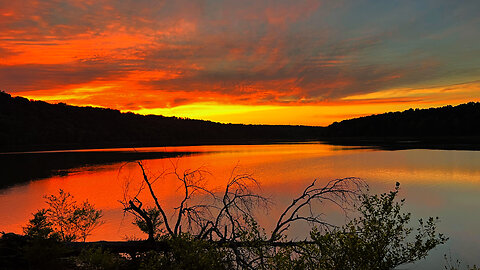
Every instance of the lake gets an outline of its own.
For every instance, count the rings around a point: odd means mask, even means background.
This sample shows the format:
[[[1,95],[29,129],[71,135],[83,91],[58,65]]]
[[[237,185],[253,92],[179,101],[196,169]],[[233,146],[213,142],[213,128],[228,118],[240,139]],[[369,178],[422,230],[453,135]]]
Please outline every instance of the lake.
[[[388,192],[394,188],[396,181],[401,183],[400,198],[406,198],[405,210],[412,213],[412,225],[416,225],[416,219],[420,217],[437,216],[442,220],[438,225],[439,231],[450,237],[448,243],[432,251],[427,260],[401,268],[410,269],[443,269],[445,254],[466,264],[480,263],[480,159],[480,151],[430,150],[421,149],[388,151],[370,148],[343,147],[317,143],[300,143],[296,144],[205,146],[167,147],[130,149],[112,149],[0,154],[1,180],[9,183],[23,182],[0,189],[0,231],[21,233],[24,225],[36,210],[45,206],[43,195],[58,193],[59,188],[71,193],[79,201],[88,200],[104,213],[104,223],[86,240],[121,240],[134,237],[146,237],[132,224],[132,216],[124,214],[120,202],[126,192],[135,192],[141,182],[141,171],[134,160],[142,160],[150,177],[154,177],[175,167],[180,171],[201,168],[208,172],[207,187],[216,190],[221,187],[232,173],[248,173],[261,183],[261,192],[273,202],[267,213],[260,213],[259,219],[268,230],[284,207],[309,184],[316,178],[320,184],[332,179],[348,177],[358,177],[367,182],[372,193]],[[178,182],[166,177],[154,182],[158,197],[166,208],[172,208],[179,202]],[[333,223],[342,224],[345,220],[344,214],[328,206],[316,209],[326,214],[326,219]],[[305,224],[292,229],[291,236],[299,240],[306,235]]]

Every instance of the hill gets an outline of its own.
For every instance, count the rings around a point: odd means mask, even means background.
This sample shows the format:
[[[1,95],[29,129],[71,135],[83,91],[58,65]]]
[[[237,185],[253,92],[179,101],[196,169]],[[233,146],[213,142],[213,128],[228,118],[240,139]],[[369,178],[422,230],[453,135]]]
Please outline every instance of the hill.
[[[472,102],[455,106],[448,105],[443,107],[424,109],[411,109],[401,112],[392,112],[356,118],[334,123],[327,127],[329,136],[350,137],[366,136],[373,137],[389,137],[393,136],[402,137],[423,137],[446,136],[476,136],[480,135],[480,102]]]
[[[390,143],[401,140],[405,142],[408,140],[416,140],[417,142],[435,144],[440,143],[444,145],[475,144],[479,144],[480,140],[480,102],[469,102],[469,103],[453,106],[446,106],[437,108],[421,109],[411,109],[400,112],[392,112],[351,119],[333,123],[326,128],[325,136],[330,140],[340,142],[347,144],[357,144],[362,141],[366,144],[379,144]]]
[[[64,104],[51,104],[41,101],[35,101],[20,97],[12,97],[4,92],[0,92],[0,152],[13,151],[95,148],[155,146],[207,144],[231,144],[272,142],[281,141],[304,141],[320,138],[324,128],[320,127],[269,125],[221,124],[214,122],[153,115],[142,115],[131,113],[122,113],[117,110],[101,108],[72,106]]]

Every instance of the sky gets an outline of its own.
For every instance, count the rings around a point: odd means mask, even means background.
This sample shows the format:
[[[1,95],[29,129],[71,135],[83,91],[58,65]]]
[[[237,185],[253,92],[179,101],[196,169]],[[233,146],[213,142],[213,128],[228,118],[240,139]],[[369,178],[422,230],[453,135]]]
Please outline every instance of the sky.
[[[62,102],[74,105],[107,107],[144,114],[158,114],[209,120],[227,123],[325,125],[348,118],[390,111],[451,105],[480,100],[480,2],[476,0],[414,0],[369,1],[357,0],[318,1],[314,0],[278,1],[256,0],[177,0],[173,1],[151,0],[17,0],[0,2],[0,89],[12,95],[55,103]]]

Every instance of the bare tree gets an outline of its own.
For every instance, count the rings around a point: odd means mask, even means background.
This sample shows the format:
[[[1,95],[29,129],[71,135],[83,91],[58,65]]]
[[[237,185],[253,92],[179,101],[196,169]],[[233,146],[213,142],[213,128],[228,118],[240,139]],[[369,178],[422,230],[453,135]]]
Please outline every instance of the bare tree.
[[[271,202],[268,198],[260,194],[260,184],[252,175],[237,173],[237,166],[233,169],[223,191],[215,192],[206,188],[206,179],[209,173],[202,168],[180,172],[177,165],[172,163],[173,171],[163,171],[157,178],[149,178],[143,162],[137,162],[142,172],[143,180],[142,184],[134,196],[130,197],[126,193],[123,203],[125,211],[132,213],[141,220],[149,241],[155,241],[156,226],[161,226],[165,234],[173,238],[178,237],[185,233],[192,235],[196,239],[214,241],[230,248],[237,266],[247,268],[265,264],[265,260],[274,255],[277,247],[288,245],[286,233],[292,224],[303,221],[318,226],[329,228],[334,226],[323,219],[322,213],[317,213],[313,206],[314,202],[331,202],[345,211],[358,196],[360,191],[365,184],[359,178],[348,178],[332,180],[323,187],[319,187],[316,180],[306,187],[303,191],[281,214],[272,232],[268,235],[259,226],[255,215],[255,211],[268,209]],[[169,216],[166,210],[157,197],[153,184],[159,179],[172,174],[179,184],[182,195],[178,206],[173,209],[173,215]],[[144,208],[138,196],[146,189],[155,204],[155,210],[161,218],[161,222],[155,222],[151,210]]]
[[[220,195],[206,188],[206,176],[210,173],[202,168],[180,172],[174,163],[172,172],[162,172],[159,177],[152,179],[148,178],[144,165],[138,161],[143,177],[142,184],[134,196],[130,197],[125,192],[123,203],[125,211],[129,212],[140,218],[144,219],[145,223],[153,225],[142,202],[137,198],[146,188],[162,218],[162,222],[166,233],[172,236],[178,236],[183,232],[182,228],[186,227],[189,233],[194,235],[199,239],[211,239],[227,241],[237,239],[236,230],[241,227],[239,218],[247,216],[253,219],[253,210],[260,206],[267,207],[269,201],[266,197],[259,195],[254,191],[260,187],[258,183],[250,174],[234,174],[236,170],[233,170],[224,190]],[[174,175],[181,185],[183,195],[178,207],[174,208],[174,215],[169,218],[164,208],[160,203],[153,187],[155,181],[170,174]],[[205,201],[199,203],[198,198],[207,197]],[[150,228],[149,238],[153,238],[152,233],[154,229]]]

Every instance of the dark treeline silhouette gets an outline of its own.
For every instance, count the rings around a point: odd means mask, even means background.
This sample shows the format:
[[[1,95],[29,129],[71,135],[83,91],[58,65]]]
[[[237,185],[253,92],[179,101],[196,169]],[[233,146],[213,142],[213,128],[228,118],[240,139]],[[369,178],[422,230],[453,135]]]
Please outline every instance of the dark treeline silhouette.
[[[411,109],[401,112],[393,112],[368,116],[336,122],[326,127],[271,125],[224,124],[208,121],[149,115],[140,115],[129,112],[125,114],[113,109],[71,106],[63,103],[55,104],[30,100],[20,97],[12,97],[4,92],[0,92],[0,152],[42,150],[95,148],[188,145],[211,144],[239,144],[321,140],[341,144],[359,144],[398,148],[477,148],[480,143],[480,102],[472,102],[455,106],[426,109]]]
[[[400,112],[392,112],[368,116],[336,122],[326,128],[325,137],[331,142],[338,142],[344,144],[361,144],[387,146],[387,148],[411,148],[415,147],[426,148],[453,148],[458,149],[462,148],[477,149],[480,142],[480,102],[469,102],[469,103],[453,106],[449,105],[444,107],[425,109],[411,109]]]
[[[89,107],[80,107],[63,104],[51,104],[41,101],[35,101],[20,97],[12,97],[4,92],[0,92],[0,151],[14,151],[95,148],[153,146],[242,143],[254,143],[284,141],[302,141],[320,138],[324,128],[320,127],[268,125],[221,124],[209,121],[186,119],[153,115],[142,115],[131,113],[122,113],[118,110]]]
[[[331,136],[348,137],[366,136],[369,137],[389,137],[393,136],[402,137],[423,137],[446,136],[476,136],[480,135],[480,102],[470,102],[470,103],[453,106],[450,105],[438,108],[422,109],[411,109],[401,112],[392,112],[368,116],[336,122],[328,126],[328,131],[327,135]]]

